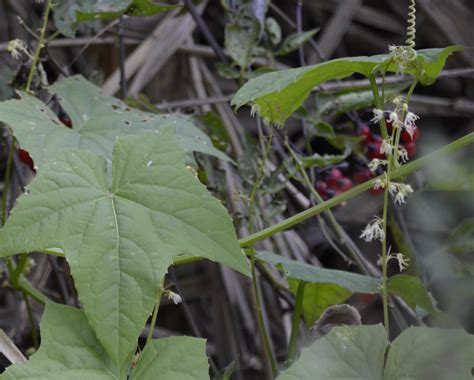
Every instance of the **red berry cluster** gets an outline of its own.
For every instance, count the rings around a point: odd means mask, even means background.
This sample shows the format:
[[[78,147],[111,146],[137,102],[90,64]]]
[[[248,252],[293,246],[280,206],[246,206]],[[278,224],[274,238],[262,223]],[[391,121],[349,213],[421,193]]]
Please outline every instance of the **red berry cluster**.
[[[18,153],[19,159],[33,171],[36,172],[34,168],[34,162],[30,155],[28,151],[23,149],[19,148]],[[65,127],[72,128],[72,123],[70,117],[63,113],[61,113],[58,118],[62,123]]]
[[[322,178],[316,182],[316,189],[323,199],[328,199],[334,196],[342,193],[352,188],[353,184],[352,180],[343,174],[342,170],[338,168],[332,168],[332,169],[323,173]]]
[[[351,174],[348,173],[344,174],[343,169],[335,167],[329,170],[326,170],[321,173],[315,187],[318,192],[321,196],[325,200],[344,192],[356,185],[367,181],[376,176],[371,172],[365,164],[360,162],[356,162]],[[372,132],[368,125],[364,124],[360,128],[358,135],[363,138],[362,143],[365,147],[367,152],[367,156],[369,160],[378,159],[385,159],[385,154],[380,152],[380,149],[383,141],[381,136]],[[419,129],[415,126],[413,129],[413,134],[412,138],[404,129],[400,136],[400,145],[406,149],[409,158],[413,157],[416,152],[416,142],[419,138]],[[378,194],[384,191],[381,189],[376,190],[372,189],[368,191],[372,194]],[[387,130],[391,133],[393,126],[387,121]]]

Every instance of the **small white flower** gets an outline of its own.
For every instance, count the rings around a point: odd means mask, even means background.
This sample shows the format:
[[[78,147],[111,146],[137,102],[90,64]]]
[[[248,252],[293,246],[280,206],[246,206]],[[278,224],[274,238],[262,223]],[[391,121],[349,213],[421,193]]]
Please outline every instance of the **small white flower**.
[[[374,158],[368,165],[369,169],[373,172],[375,172],[380,165],[385,165],[389,163],[387,162],[389,161],[380,159]]]
[[[409,111],[408,111],[405,118],[405,124],[411,125],[412,127],[415,126],[415,122],[420,118],[419,116]]]
[[[401,253],[390,253],[390,251],[391,247],[389,247],[387,256],[386,260],[387,264],[391,259],[394,259],[398,261],[399,268],[400,272],[408,268],[408,262],[410,261],[409,259],[404,257],[405,256]],[[379,257],[379,260],[377,261],[377,265],[381,266],[382,264],[382,257]]]
[[[388,156],[392,154],[393,147],[390,143],[390,139],[384,139],[381,144],[380,149],[380,153],[382,153]]]
[[[391,123],[392,123],[393,127],[397,127],[400,123],[397,112],[393,111],[394,112],[390,112],[388,122]]]
[[[166,291],[166,292],[169,300],[173,301],[174,304],[178,304],[182,302],[182,299],[179,294],[173,292],[169,290]]]
[[[379,109],[374,108],[372,111],[374,116],[373,117],[370,121],[374,123],[378,123],[384,116],[384,111]]]
[[[376,239],[383,241],[385,240],[385,233],[383,227],[383,222],[381,218],[375,217],[365,228],[360,236],[360,238],[368,242],[372,241]]]
[[[391,182],[389,188],[390,194],[394,197],[394,201],[400,205],[405,203],[406,202],[405,198],[414,191],[410,185],[401,183]]]
[[[398,149],[398,158],[399,156],[402,162],[407,162],[409,160],[408,155],[408,154],[407,150],[403,147],[399,146]]]
[[[27,53],[27,46],[24,41],[23,41],[19,39],[10,40],[7,46],[7,51],[10,52],[11,56],[15,59],[19,59],[21,56],[21,52]]]

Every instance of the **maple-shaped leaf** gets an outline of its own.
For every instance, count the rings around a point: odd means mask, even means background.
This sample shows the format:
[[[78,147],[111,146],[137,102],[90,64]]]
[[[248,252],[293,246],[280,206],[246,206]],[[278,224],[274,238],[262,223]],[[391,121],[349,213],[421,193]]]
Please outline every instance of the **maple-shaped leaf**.
[[[46,305],[41,325],[41,345],[38,351],[25,363],[20,363],[10,366],[0,377],[5,380],[84,380],[117,380],[126,378],[129,362],[121,369],[114,364],[101,344],[97,339],[83,311],[68,306],[51,303]],[[208,379],[208,364],[205,349],[205,339],[185,337],[170,337],[152,341],[145,347],[134,373],[132,379],[137,380],[146,380],[155,378],[158,373],[160,379]]]
[[[75,284],[91,326],[115,363],[120,366],[135,345],[138,336],[152,310],[161,281],[174,258],[181,254],[198,256],[223,263],[248,275],[247,261],[239,246],[231,219],[226,210],[218,200],[212,197],[194,175],[184,166],[182,149],[177,145],[172,127],[158,132],[118,138],[113,148],[113,161],[111,167],[102,156],[85,151],[73,149],[55,156],[55,160],[46,162],[23,196],[19,198],[5,226],[0,232],[0,256],[58,248],[63,250],[70,265]]]
[[[171,125],[175,127],[177,138],[181,147],[189,152],[194,151],[212,155],[223,160],[230,160],[224,153],[214,147],[209,137],[191,122],[189,118],[180,115],[147,113],[131,108],[116,98],[102,95],[98,87],[79,76],[74,76],[57,82],[49,88],[50,93],[56,95],[59,102],[71,120],[72,128],[66,128],[51,109],[39,99],[25,93],[19,92],[20,99],[12,99],[0,103],[0,121],[9,125],[22,148],[29,152],[35,164],[35,168],[41,167],[45,160],[53,156],[62,150],[72,148],[77,148],[101,154],[110,160],[115,140],[121,136],[142,134],[148,131],[155,131]]]

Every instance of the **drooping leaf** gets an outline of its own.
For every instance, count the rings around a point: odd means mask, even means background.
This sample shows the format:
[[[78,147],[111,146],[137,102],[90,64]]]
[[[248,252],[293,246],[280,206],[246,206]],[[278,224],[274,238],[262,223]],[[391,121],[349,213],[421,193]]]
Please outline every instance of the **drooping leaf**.
[[[377,55],[369,57],[358,57],[337,59],[311,66],[274,72],[263,75],[248,82],[240,89],[232,100],[232,104],[237,108],[249,103],[266,121],[281,125],[297,110],[308,96],[314,87],[326,81],[345,78],[357,73],[368,76],[377,65],[387,62],[389,55]],[[462,49],[458,45],[442,49],[433,49],[421,50],[417,52],[417,58],[423,73],[419,78],[421,84],[426,85],[432,83],[442,69],[448,56],[454,52]],[[389,72],[396,72],[399,68],[393,63],[387,67]],[[413,69],[407,69],[406,74],[415,74]]]
[[[148,16],[170,10],[176,8],[176,5],[164,4],[160,4],[156,3],[152,0],[101,0],[103,1],[89,0],[76,1],[74,0],[60,0],[58,5],[54,8],[54,20],[56,28],[64,35],[70,37],[74,37],[78,26],[80,22],[95,20],[109,20],[117,18],[124,14],[135,16]]]
[[[54,155],[63,149],[78,148],[102,154],[110,160],[114,142],[117,137],[129,135],[141,134],[147,131],[159,130],[168,125],[174,125],[180,145],[188,151],[196,151],[213,155],[221,159],[230,160],[224,153],[213,147],[210,139],[186,117],[175,115],[157,115],[141,112],[130,108],[116,98],[100,95],[100,89],[80,76],[76,76],[59,81],[50,88],[51,93],[56,94],[61,105],[72,121],[72,129],[66,128],[59,120],[49,107],[36,98],[23,93],[20,100],[14,99],[0,103],[0,121],[7,123],[13,131],[21,147],[28,150],[36,166],[40,167],[45,159]]]
[[[307,327],[309,328],[313,326],[323,313],[328,307],[342,303],[348,299],[352,294],[352,292],[344,288],[334,284],[324,283],[307,283],[305,287],[303,302],[303,317]],[[300,281],[290,279],[289,284],[291,291],[296,297],[298,285]]]
[[[318,32],[318,29],[314,29],[309,31],[298,33],[294,33],[285,38],[280,47],[274,54],[277,56],[282,56],[288,54],[302,46]]]
[[[204,380],[209,379],[208,373],[209,369],[208,360],[206,355],[205,340],[191,337],[170,337],[152,341],[149,345],[145,347],[132,378],[135,380],[160,379],[169,380]]]
[[[385,350],[388,343],[383,325],[351,327],[336,327],[327,335],[313,343],[310,347],[303,349],[300,358],[288,369],[284,371],[278,376],[278,380],[331,380],[340,379],[363,380],[382,380]]]
[[[400,379],[423,380],[429,379],[446,380],[472,380],[472,369],[474,365],[474,336],[467,334],[463,329],[439,329],[419,327],[411,327],[406,330],[391,344],[385,369],[384,380],[396,380]]]
[[[255,254],[257,259],[277,266],[281,266],[288,278],[313,283],[335,284],[352,292],[356,292],[372,294],[379,293],[380,280],[374,278],[362,275],[344,271],[320,268],[315,266],[289,259],[266,251],[260,251]]]
[[[247,262],[239,247],[231,219],[219,201],[213,198],[191,173],[184,167],[182,151],[176,143],[173,128],[166,128],[158,133],[148,133],[143,136],[130,136],[119,138],[114,145],[112,170],[108,172],[105,157],[81,150],[69,150],[58,154],[53,161],[47,161],[25,193],[19,200],[5,226],[0,232],[0,255],[5,256],[25,252],[39,251],[56,247],[63,250],[69,263],[86,314],[97,336],[115,362],[120,365],[135,345],[137,337],[152,309],[160,283],[174,257],[181,254],[200,256],[226,264],[243,273],[248,274]]]
[[[265,29],[268,34],[270,40],[273,45],[275,46],[279,44],[281,40],[282,36],[282,34],[280,26],[277,21],[273,18],[271,17],[267,17],[265,21]]]
[[[10,366],[0,377],[5,380],[43,380],[47,379],[76,380],[82,379],[97,380],[111,380],[120,378],[120,369],[112,362],[91,328],[85,315],[81,310],[62,305],[52,303],[47,304],[41,324],[41,345],[38,351],[25,363],[21,363]]]
[[[435,312],[435,308],[427,291],[424,285],[418,277],[403,275],[396,275],[389,278],[387,286],[390,293],[399,296],[415,311],[417,306],[421,307],[426,313],[430,314]]]
[[[252,50],[257,45],[260,34],[260,21],[254,16],[249,4],[240,8],[239,12],[231,22],[226,25],[225,32],[225,45],[233,61],[242,68],[246,68],[249,66],[252,56]]]

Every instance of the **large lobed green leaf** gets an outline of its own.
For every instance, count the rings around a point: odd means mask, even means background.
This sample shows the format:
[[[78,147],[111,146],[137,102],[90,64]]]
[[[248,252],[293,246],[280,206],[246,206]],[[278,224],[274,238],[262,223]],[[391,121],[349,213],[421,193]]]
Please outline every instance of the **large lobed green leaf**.
[[[170,10],[177,7],[177,5],[162,4],[158,4],[151,0],[103,0],[99,1],[95,0],[59,0],[59,4],[54,8],[54,21],[57,28],[63,35],[70,37],[74,37],[78,26],[80,22],[103,19],[104,20],[110,20],[119,17],[124,14],[135,16],[147,16]]]
[[[268,73],[251,80],[241,87],[233,99],[231,104],[238,108],[250,102],[253,110],[258,112],[266,121],[281,125],[300,107],[313,88],[326,81],[345,78],[357,73],[368,77],[375,67],[389,60],[389,55],[377,55],[369,57],[357,57],[336,59],[316,65]],[[452,46],[444,49],[433,49],[419,50],[416,55],[422,70],[418,80],[424,85],[432,84],[443,67],[448,56],[454,52],[462,49],[457,46]],[[398,67],[392,63],[386,71],[394,72],[398,71]],[[404,73],[415,74],[414,69],[407,69]]]
[[[392,344],[388,345],[384,329],[381,325],[354,327],[350,326],[336,327],[331,332],[302,351],[300,358],[288,369],[279,375],[278,380],[330,380],[341,379],[380,380],[398,380],[402,379],[419,380],[431,379],[436,380],[472,380],[471,370],[474,365],[474,336],[468,334],[461,329],[441,329],[412,327],[404,331]],[[389,350],[386,363],[384,357],[388,346]]]
[[[35,380],[107,380],[124,379],[129,369],[126,365],[121,371],[109,357],[91,328],[85,315],[81,310],[66,306],[52,303],[47,304],[41,325],[41,345],[38,351],[25,363],[21,363],[10,366],[0,377],[5,380],[18,380],[22,379]],[[153,341],[142,353],[133,377],[137,380],[146,380],[158,378],[165,380],[208,379],[208,365],[205,350],[205,340],[187,337],[171,337]]]
[[[111,160],[113,143],[120,136],[141,134],[147,131],[156,131],[170,125],[175,126],[177,137],[181,146],[188,151],[196,151],[211,155],[224,160],[230,160],[224,153],[213,147],[211,140],[186,117],[177,115],[157,115],[143,112],[130,108],[118,99],[100,94],[100,89],[80,76],[74,76],[57,82],[49,88],[50,92],[58,97],[59,102],[72,121],[72,129],[66,128],[59,120],[49,107],[36,98],[21,92],[21,99],[14,99],[0,103],[0,121],[7,123],[13,131],[21,147],[28,150],[38,168],[48,157],[52,157],[63,149],[78,148],[101,154]]]
[[[173,128],[165,128],[158,132],[118,138],[114,146],[112,168],[108,170],[105,157],[81,150],[64,151],[45,163],[34,180],[19,199],[0,235],[0,256],[6,256],[24,252],[40,251],[57,247],[64,251],[88,319],[98,338],[116,364],[120,367],[135,345],[137,338],[152,310],[161,281],[174,257],[182,254],[199,256],[223,263],[248,275],[247,261],[240,249],[231,219],[220,202],[211,196],[200,182],[184,167],[182,150],[176,143]]]

